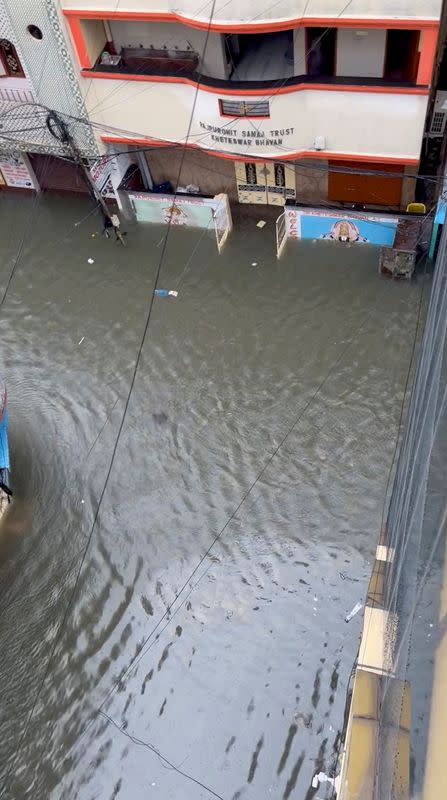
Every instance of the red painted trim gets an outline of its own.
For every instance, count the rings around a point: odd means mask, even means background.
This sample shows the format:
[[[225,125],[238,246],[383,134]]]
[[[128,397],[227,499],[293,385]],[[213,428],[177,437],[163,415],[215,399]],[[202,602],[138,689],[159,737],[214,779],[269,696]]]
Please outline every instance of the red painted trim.
[[[431,28],[421,31],[421,37],[420,56],[417,75],[417,82],[420,82],[426,85],[430,85],[436,56],[438,36],[438,30],[435,28]]]
[[[251,116],[243,115],[238,116],[234,114],[224,114],[220,112],[220,117],[234,120],[245,119],[248,121],[253,120],[266,119],[270,119],[270,115],[249,115]]]
[[[199,90],[220,95],[243,96],[263,96],[269,98],[278,94],[284,94],[299,91],[311,90],[324,91],[334,91],[389,94],[429,95],[429,88],[421,86],[415,87],[400,87],[374,86],[330,84],[316,84],[303,83],[270,89],[251,89],[221,88],[199,83]],[[81,71],[81,77],[116,80],[143,81],[165,83],[177,83],[189,85],[196,88],[197,82],[185,77],[166,76],[132,75],[120,73],[104,73],[87,69]]]
[[[190,27],[208,30],[208,28],[215,31],[242,33],[271,32],[306,26],[315,27],[375,28],[420,29],[439,28],[439,20],[431,19],[386,18],[336,17],[300,17],[262,23],[223,23],[203,21],[173,13],[118,11],[106,10],[68,9],[64,8],[62,13],[68,17],[76,17],[83,19],[134,20],[160,22],[179,22]]]
[[[155,148],[168,146],[201,150],[207,154],[231,160],[257,162],[263,163],[267,160],[275,160],[275,156],[259,157],[249,154],[241,155],[221,152],[206,148],[194,143],[172,142],[147,138],[147,139],[119,137],[107,135],[102,135],[101,140],[106,142],[135,145],[141,145]],[[357,154],[302,150],[280,156],[280,160],[296,160],[300,158],[319,158],[327,160],[344,160],[359,161],[367,163],[388,164],[419,165],[419,158],[380,157]]]
[[[70,15],[67,20],[73,45],[78,58],[79,63],[82,69],[89,69],[92,65],[87,50],[81,26],[81,19]]]

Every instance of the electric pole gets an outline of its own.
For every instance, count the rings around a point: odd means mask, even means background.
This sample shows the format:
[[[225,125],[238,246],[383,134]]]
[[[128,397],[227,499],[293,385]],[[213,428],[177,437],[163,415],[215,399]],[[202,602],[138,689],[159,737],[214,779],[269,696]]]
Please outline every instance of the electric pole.
[[[81,170],[91,193],[101,207],[105,220],[107,220],[105,230],[111,227],[114,231],[117,239],[125,246],[124,238],[119,229],[120,223],[118,216],[111,213],[103,196],[95,184],[89,171],[83,160],[67,124],[59,115],[56,111],[50,111],[46,118],[46,124],[49,131],[53,137],[63,144],[68,146],[72,154],[74,160]]]

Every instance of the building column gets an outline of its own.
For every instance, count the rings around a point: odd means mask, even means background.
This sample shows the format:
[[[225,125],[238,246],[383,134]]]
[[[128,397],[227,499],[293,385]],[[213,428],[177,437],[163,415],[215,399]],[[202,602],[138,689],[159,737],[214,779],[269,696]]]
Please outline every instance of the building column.
[[[425,29],[421,32],[422,43],[418,68],[417,79],[417,84],[426,86],[431,84],[432,76],[436,53],[438,37],[438,25],[434,25]]]

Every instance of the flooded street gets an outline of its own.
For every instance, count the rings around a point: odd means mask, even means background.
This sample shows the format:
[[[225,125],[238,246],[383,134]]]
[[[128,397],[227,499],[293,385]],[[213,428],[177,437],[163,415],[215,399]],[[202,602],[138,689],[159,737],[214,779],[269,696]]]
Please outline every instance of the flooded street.
[[[383,501],[410,360],[423,280],[408,284],[379,278],[374,247],[290,241],[280,262],[276,260],[273,224],[257,230],[254,217],[239,222],[220,257],[212,233],[172,229],[157,286],[180,291],[177,299],[157,297],[110,478],[93,533],[92,526],[114,448],[144,327],[166,228],[129,224],[127,249],[103,239],[87,198],[1,196],[0,282],[2,294],[23,237],[23,248],[0,315],[3,370],[9,393],[10,442],[14,504],[0,531],[0,728],[1,798],[44,800],[208,800],[247,800],[330,797],[328,787],[311,788],[314,772],[332,770],[338,753],[349,678],[357,650],[362,615],[345,624],[344,617],[366,592],[381,522]],[[89,542],[77,590],[67,611],[81,561]]]

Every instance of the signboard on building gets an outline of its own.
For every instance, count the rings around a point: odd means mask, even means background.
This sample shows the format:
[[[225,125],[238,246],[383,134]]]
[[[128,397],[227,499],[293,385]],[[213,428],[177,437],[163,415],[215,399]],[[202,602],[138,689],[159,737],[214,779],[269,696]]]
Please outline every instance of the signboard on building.
[[[328,212],[319,209],[285,208],[285,217],[287,236],[292,238],[305,239],[323,239],[343,242],[366,243],[376,245],[393,246],[398,222],[396,217],[379,217],[367,214],[338,214],[334,211]]]
[[[105,199],[117,199],[116,192],[128,168],[132,162],[130,154],[124,152],[119,154],[109,155],[105,155],[95,161],[90,167],[90,173],[97,188]]]
[[[198,120],[199,127],[209,138],[215,148],[225,150],[235,145],[244,150],[262,151],[268,148],[284,148],[294,136],[295,130],[294,126],[284,127],[279,129],[272,127],[270,120],[256,120],[256,125],[250,125],[248,119],[240,119],[234,118],[230,126],[211,124],[202,120]]]
[[[31,190],[38,189],[39,187],[31,166],[26,155],[18,152],[13,154],[4,154],[0,155],[0,171],[3,177],[3,183],[12,188],[18,188]]]
[[[108,156],[104,156],[94,162],[90,167],[90,174],[98,190],[104,198],[115,199],[115,195],[111,179],[112,165],[111,163],[112,157]]]

